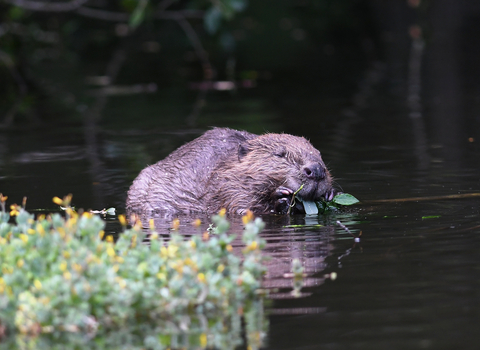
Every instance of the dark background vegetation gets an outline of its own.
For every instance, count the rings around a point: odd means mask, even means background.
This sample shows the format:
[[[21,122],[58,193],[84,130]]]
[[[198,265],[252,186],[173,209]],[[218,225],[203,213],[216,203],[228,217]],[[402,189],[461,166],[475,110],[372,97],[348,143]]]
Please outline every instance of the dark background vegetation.
[[[479,128],[480,97],[480,44],[480,3],[464,0],[262,0],[84,0],[62,1],[0,0],[0,125],[4,131],[1,138],[1,179],[11,188],[22,172],[35,173],[38,160],[53,161],[78,160],[84,164],[62,168],[64,187],[82,193],[93,184],[102,184],[103,192],[124,194],[125,187],[140,170],[211,126],[227,126],[259,133],[269,131],[303,134],[315,141],[329,139],[330,144],[321,143],[339,171],[350,161],[347,150],[359,145],[387,144],[393,140],[413,144],[418,168],[428,168],[434,151],[426,150],[435,145],[443,146],[440,157],[455,168],[469,161],[464,154],[466,140],[473,141]],[[68,181],[72,174],[86,170],[90,173],[90,182]],[[59,168],[45,166],[43,181],[49,181]],[[177,138],[158,136],[166,132],[182,135]],[[105,200],[94,200],[95,205],[103,205]]]

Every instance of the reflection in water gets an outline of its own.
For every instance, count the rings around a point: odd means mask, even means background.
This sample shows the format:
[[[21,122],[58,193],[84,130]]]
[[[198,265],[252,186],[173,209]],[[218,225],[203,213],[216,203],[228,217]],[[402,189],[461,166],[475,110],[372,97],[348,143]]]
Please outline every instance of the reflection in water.
[[[84,334],[60,333],[35,337],[20,335],[4,339],[0,338],[0,350],[21,349],[35,349],[44,350],[65,348],[88,349],[124,348],[133,350],[138,349],[152,349],[156,350],[173,349],[198,349],[202,348],[229,349],[235,349],[243,345],[253,350],[261,348],[264,344],[265,333],[267,328],[267,323],[264,313],[263,299],[260,297],[244,307],[241,311],[234,313],[227,317],[216,317],[209,314],[208,318],[200,314],[195,316],[187,315],[175,315],[174,319],[163,320],[156,324],[143,324],[140,319],[138,325],[132,325],[119,331],[104,332],[94,338]]]
[[[303,288],[299,296],[304,297],[311,295],[310,290],[323,284],[330,275],[323,272],[327,266],[326,259],[331,255],[332,247],[331,243],[336,233],[353,241],[353,237],[342,229],[336,229],[335,224],[336,220],[340,220],[346,225],[353,225],[357,222],[356,213],[337,214],[333,213],[327,216],[303,215],[292,216],[262,215],[267,227],[261,232],[261,237],[266,240],[266,245],[262,252],[267,258],[266,264],[267,270],[262,286],[269,290],[268,299],[293,299],[293,284],[292,261],[297,258],[303,268]],[[208,229],[211,221],[207,215],[189,215],[183,214],[178,217],[180,221],[179,231],[188,236],[201,233]],[[239,216],[230,216],[229,220],[231,224],[230,233],[237,235],[232,245],[236,254],[240,255],[244,245],[241,240],[240,234],[244,228]],[[171,216],[155,217],[155,226],[159,231],[165,233],[164,239],[168,239],[168,234],[171,228]],[[268,310],[274,313],[297,314],[320,312],[322,308],[283,308]],[[201,219],[202,225],[198,228],[194,228],[191,224],[197,217]],[[349,255],[348,250],[342,255]]]
[[[419,170],[424,170],[428,168],[430,162],[430,158],[427,152],[427,139],[425,131],[421,97],[421,64],[425,45],[420,26],[412,26],[410,30],[412,41],[408,70],[407,103],[410,111],[409,116],[413,124],[413,133],[415,145],[415,152],[417,159],[417,166]]]

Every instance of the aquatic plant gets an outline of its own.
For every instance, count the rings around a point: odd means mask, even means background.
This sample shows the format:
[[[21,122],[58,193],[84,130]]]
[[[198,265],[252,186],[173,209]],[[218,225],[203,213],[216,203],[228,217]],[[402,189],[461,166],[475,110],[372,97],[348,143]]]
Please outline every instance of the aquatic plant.
[[[186,239],[178,234],[178,225],[173,228],[168,243],[162,239],[152,223],[149,229],[143,230],[139,221],[128,229],[124,216],[118,216],[124,230],[115,243],[111,235],[105,237],[105,222],[98,216],[87,212],[77,213],[70,206],[71,197],[54,198],[54,202],[65,208],[65,214],[39,215],[36,219],[21,206],[12,205],[10,213],[5,210],[6,197],[0,195],[1,210],[0,215],[0,330],[32,335],[63,333],[85,333],[92,337],[106,331],[112,332],[130,329],[134,333],[150,324],[154,332],[144,332],[143,345],[152,348],[172,347],[179,336],[186,335],[193,347],[214,346],[224,348],[233,348],[241,343],[240,332],[232,337],[231,329],[241,329],[241,317],[251,318],[256,325],[247,337],[252,348],[260,348],[263,337],[263,318],[261,280],[265,271],[260,250],[266,243],[258,236],[265,224],[249,212],[244,218],[243,248],[241,256],[234,255],[232,245],[234,237],[226,234],[229,224],[223,211],[212,218],[215,230]],[[147,233],[151,244],[142,243]]]

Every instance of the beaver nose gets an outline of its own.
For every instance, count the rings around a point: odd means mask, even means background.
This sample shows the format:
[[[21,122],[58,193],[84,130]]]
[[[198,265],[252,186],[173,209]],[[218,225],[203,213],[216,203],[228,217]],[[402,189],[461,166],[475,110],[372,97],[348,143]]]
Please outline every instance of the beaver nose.
[[[311,163],[313,164],[306,165],[303,169],[304,174],[310,179],[317,180],[321,180],[325,178],[326,172],[324,167],[318,163]]]

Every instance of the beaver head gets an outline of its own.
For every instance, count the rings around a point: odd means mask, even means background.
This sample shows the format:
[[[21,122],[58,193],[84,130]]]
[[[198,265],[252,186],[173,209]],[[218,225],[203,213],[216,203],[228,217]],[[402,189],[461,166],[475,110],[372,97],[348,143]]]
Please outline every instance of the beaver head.
[[[215,210],[224,207],[229,211],[242,213],[248,209],[258,212],[278,212],[283,213],[290,203],[294,193],[298,190],[297,197],[306,201],[317,201],[323,197],[328,200],[333,197],[332,178],[323,161],[320,152],[311,145],[305,138],[284,134],[266,134],[247,140],[239,145],[236,159],[231,157],[217,167],[214,172],[209,185],[212,195],[206,204],[209,208]]]

